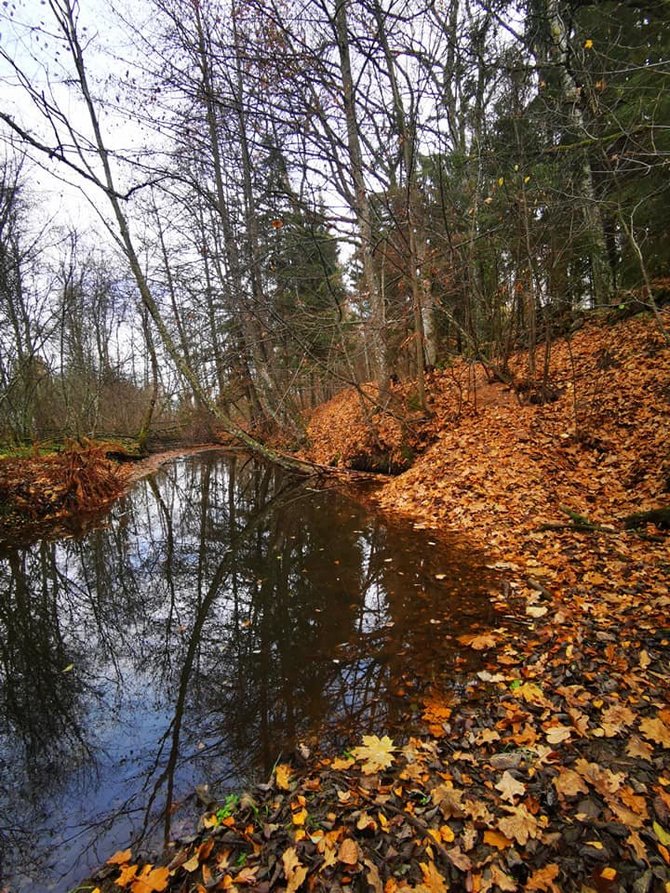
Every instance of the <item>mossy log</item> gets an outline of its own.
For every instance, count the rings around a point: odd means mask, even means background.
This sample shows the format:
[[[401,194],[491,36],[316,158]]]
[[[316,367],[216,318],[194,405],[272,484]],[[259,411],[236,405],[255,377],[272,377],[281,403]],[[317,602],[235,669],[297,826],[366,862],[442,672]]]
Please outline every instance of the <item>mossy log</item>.
[[[625,529],[632,529],[640,527],[647,523],[651,523],[660,529],[666,530],[670,530],[670,507],[665,507],[632,514],[622,519]]]

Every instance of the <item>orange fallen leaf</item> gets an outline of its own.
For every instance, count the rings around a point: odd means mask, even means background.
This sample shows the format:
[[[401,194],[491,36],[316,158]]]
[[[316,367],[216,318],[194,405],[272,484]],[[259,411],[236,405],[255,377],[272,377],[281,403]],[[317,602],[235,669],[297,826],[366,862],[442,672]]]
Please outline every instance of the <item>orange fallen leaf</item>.
[[[573,770],[569,769],[560,769],[558,776],[553,779],[553,783],[560,795],[569,797],[575,796],[580,793],[588,793],[588,788],[581,775]]]
[[[528,839],[539,837],[541,830],[537,819],[528,810],[524,804],[514,807],[504,807],[510,814],[499,821],[498,826],[500,831],[506,836],[514,839],[523,846],[527,843]]]
[[[184,862],[182,866],[184,870],[190,873],[194,872],[198,869],[200,862],[198,853],[197,852],[193,854],[191,858]]]
[[[150,865],[146,865],[143,869],[141,874],[134,881],[131,886],[132,893],[162,893],[167,887],[169,879],[169,872],[167,868],[163,866],[155,868]]]
[[[360,852],[358,845],[352,838],[345,838],[341,843],[338,852],[337,857],[339,861],[346,865],[353,866],[357,864],[359,860]]]
[[[125,850],[116,852],[107,860],[107,864],[114,865],[122,865],[128,863],[132,859],[131,849],[127,849]]]
[[[420,867],[423,875],[423,885],[429,893],[447,893],[448,887],[444,878],[438,870],[432,861],[428,863],[420,863]]]
[[[116,885],[122,888],[128,887],[134,879],[140,867],[136,865],[123,866],[119,876],[115,881]]]
[[[559,874],[559,867],[555,862],[534,871],[526,884],[525,889],[531,891],[546,891],[546,893],[561,893],[561,888],[554,883]]]
[[[504,834],[495,830],[486,830],[483,836],[484,842],[501,850],[505,849],[512,845],[513,841]]]

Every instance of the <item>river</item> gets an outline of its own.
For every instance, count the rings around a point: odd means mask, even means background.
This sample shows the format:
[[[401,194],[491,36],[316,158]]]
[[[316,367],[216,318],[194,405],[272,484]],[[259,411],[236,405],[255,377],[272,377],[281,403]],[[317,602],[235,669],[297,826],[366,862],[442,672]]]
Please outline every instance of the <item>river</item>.
[[[245,457],[212,451],[177,460],[142,481],[84,536],[24,545],[5,545],[0,553],[0,889],[18,893],[65,893],[119,847],[154,849],[188,831],[202,806],[193,791],[220,796],[269,776],[277,759],[290,759],[296,748],[336,752],[362,733],[404,730],[426,685],[446,690],[476,668],[477,654],[459,644],[456,637],[494,624],[484,560],[457,541],[447,546],[424,532],[380,518],[334,488],[316,491],[278,469]]]

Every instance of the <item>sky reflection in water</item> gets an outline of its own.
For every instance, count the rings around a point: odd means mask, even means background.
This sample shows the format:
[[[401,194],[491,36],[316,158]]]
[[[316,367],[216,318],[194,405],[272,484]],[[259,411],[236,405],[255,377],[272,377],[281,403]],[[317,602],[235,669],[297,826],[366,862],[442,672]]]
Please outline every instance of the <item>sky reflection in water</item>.
[[[180,460],[143,482],[115,506],[104,526],[82,537],[5,550],[0,557],[0,879],[15,893],[52,890],[63,893],[116,849],[139,837],[152,847],[187,828],[193,813],[182,809],[166,819],[166,804],[188,797],[195,785],[208,782],[215,791],[235,788],[254,776],[267,777],[276,759],[302,741],[337,749],[353,734],[391,730],[402,722],[407,703],[401,692],[431,681],[447,687],[476,656],[458,647],[456,636],[493,621],[482,560],[455,543],[448,551],[424,533],[386,524],[340,493],[311,491],[273,467],[215,452]]]

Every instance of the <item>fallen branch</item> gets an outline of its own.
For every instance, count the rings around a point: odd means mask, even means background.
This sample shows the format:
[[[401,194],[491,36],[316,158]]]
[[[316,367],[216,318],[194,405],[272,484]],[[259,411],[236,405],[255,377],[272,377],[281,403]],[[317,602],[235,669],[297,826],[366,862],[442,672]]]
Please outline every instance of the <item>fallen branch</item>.
[[[626,529],[634,529],[642,526],[645,524],[650,523],[661,529],[666,530],[670,530],[670,507],[664,507],[632,514],[627,516],[622,519],[622,523]]]

